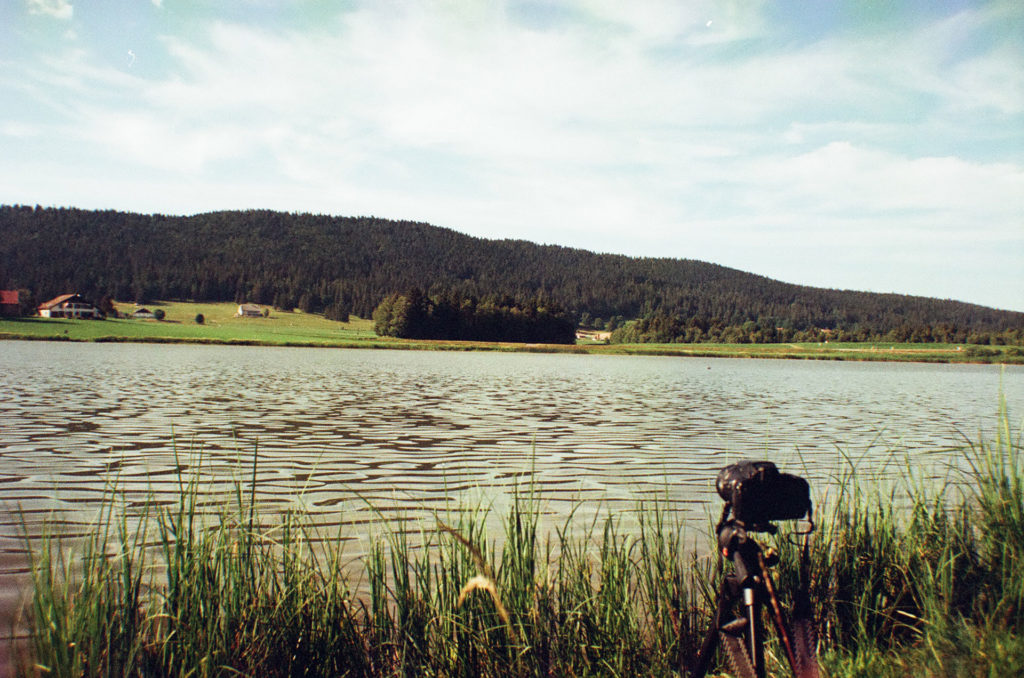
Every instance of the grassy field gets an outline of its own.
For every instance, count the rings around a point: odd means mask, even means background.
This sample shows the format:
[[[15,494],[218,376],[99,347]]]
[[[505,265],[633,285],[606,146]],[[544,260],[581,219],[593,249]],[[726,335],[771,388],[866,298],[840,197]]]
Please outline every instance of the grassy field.
[[[270,311],[269,317],[251,318],[234,317],[238,305],[222,303],[167,302],[147,305],[150,310],[164,310],[165,317],[163,321],[121,318],[100,321],[32,318],[15,320],[9,319],[0,320],[0,337],[86,341],[168,341],[281,345],[343,345],[370,341],[377,343],[388,341],[373,334],[372,321],[352,317],[347,324],[328,320],[321,315],[292,312]],[[130,313],[135,309],[133,304],[115,304],[121,313]],[[200,313],[205,321],[199,325],[195,320]]]
[[[636,508],[639,533],[623,534],[620,514],[579,532],[565,527],[543,535],[538,528],[543,501],[528,489],[516,494],[506,515],[489,522],[487,509],[469,507],[418,526],[380,533],[354,576],[340,545],[345,534],[323,535],[302,512],[262,515],[251,494],[258,461],[254,460],[218,514],[200,492],[199,466],[183,479],[178,505],[130,509],[114,490],[92,536],[68,542],[54,536],[31,545],[34,589],[28,616],[31,642],[18,653],[20,675],[93,676],[514,676],[678,676],[691,661],[710,622],[721,565],[717,557],[699,557],[684,546],[693,540],[668,512],[651,505]],[[1020,431],[1012,432],[1004,406],[998,435],[962,451],[975,470],[939,488],[865,486],[852,474],[815,511],[818,530],[810,547],[807,572],[816,611],[818,650],[826,674],[835,678],[906,676],[1007,676],[1024,674],[1024,451]],[[782,534],[765,538],[781,551],[775,582],[788,609],[800,578],[796,545]],[[766,652],[770,676],[787,675],[780,644],[772,640]],[[149,531],[132,528],[140,518]]]
[[[841,343],[743,344],[630,344],[618,345],[582,340],[573,346],[483,342],[402,340],[375,336],[371,320],[352,317],[346,324],[328,320],[321,315],[271,310],[268,318],[235,318],[236,305],[224,303],[163,302],[146,306],[151,310],[162,309],[165,313],[165,320],[110,319],[101,321],[30,318],[26,319],[0,319],[0,339],[203,343],[436,350],[462,350],[589,353],[598,354],[763,358],[937,362],[967,362],[1024,364],[1024,351],[1021,347],[938,344]],[[121,313],[132,313],[133,304],[116,304]],[[194,321],[198,314],[205,316],[202,325]]]

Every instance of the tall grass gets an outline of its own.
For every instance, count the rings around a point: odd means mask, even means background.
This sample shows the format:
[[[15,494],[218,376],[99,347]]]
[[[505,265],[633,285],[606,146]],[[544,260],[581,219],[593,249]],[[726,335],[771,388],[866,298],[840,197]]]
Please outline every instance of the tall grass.
[[[920,485],[884,490],[876,485],[863,486],[852,474],[843,480],[839,497],[827,508],[809,556],[810,590],[819,614],[818,627],[830,676],[1000,676],[1024,674],[1024,457],[1021,434],[1014,435],[1003,403],[994,440],[967,445],[962,454],[971,471],[936,489]],[[798,550],[787,534],[777,541],[783,555],[778,575],[782,588],[799,586]]]
[[[672,514],[656,504],[636,508],[637,529],[626,532],[619,517],[596,520],[581,530],[572,515],[549,534],[540,533],[541,500],[531,488],[517,490],[505,515],[495,517],[485,508],[468,507],[420,525],[419,534],[404,528],[384,529],[356,570],[346,564],[340,534],[325,535],[302,511],[262,516],[253,495],[253,477],[238,481],[234,497],[209,514],[195,477],[183,478],[178,505],[129,518],[113,493],[93,538],[72,542],[50,533],[35,543],[29,645],[20,656],[21,675],[92,676],[572,676],[679,675],[693,658],[711,618],[721,565],[714,558],[698,557],[684,545],[685,530]],[[962,485],[910,490],[909,503],[849,476],[836,499],[820,509],[807,564],[807,582],[816,606],[821,656],[831,676],[924,675],[1010,675],[1024,671],[1024,465],[1020,435],[1013,436],[1004,410],[998,435],[965,450],[972,469]],[[788,595],[800,586],[799,549],[789,534],[780,534],[774,544],[781,552],[776,588]],[[777,646],[767,652],[772,675],[784,673]]]

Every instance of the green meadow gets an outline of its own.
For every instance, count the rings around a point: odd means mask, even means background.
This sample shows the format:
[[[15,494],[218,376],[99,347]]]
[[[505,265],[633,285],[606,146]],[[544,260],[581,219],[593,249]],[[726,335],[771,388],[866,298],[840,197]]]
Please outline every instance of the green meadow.
[[[181,475],[178,502],[163,506],[131,505],[111,486],[107,508],[88,537],[63,538],[56,532],[29,542],[33,588],[26,615],[30,638],[15,649],[18,676],[516,676],[684,676],[710,623],[722,566],[709,537],[689,531],[655,502],[572,529],[574,516],[547,532],[540,527],[545,501],[530,486],[518,490],[505,513],[494,516],[487,506],[466,506],[402,528],[377,527],[364,557],[347,557],[343,545],[347,527],[327,534],[301,509],[271,516],[255,502],[256,455],[235,481],[233,494],[214,504],[200,491],[201,459],[191,458],[189,475]],[[1024,450],[1020,430],[1013,430],[1004,407],[995,438],[962,448],[971,469],[940,486],[922,484],[908,467],[905,481],[886,488],[849,472],[827,493],[819,487],[807,574],[815,609],[818,653],[825,674],[833,677],[1006,676],[1024,674]],[[784,610],[790,610],[801,575],[790,528],[764,540],[782,554],[774,577]],[[774,632],[765,652],[770,676],[790,675]],[[707,540],[706,549],[693,549],[696,539]],[[622,529],[626,518],[639,529]]]
[[[159,302],[146,307],[151,310],[162,309],[166,315],[162,321],[123,318],[98,321],[42,318],[0,319],[0,339],[111,342],[198,343],[285,346],[413,349],[422,350],[457,350],[591,353],[597,354],[880,361],[957,362],[1024,364],[1024,348],[1017,346],[982,346],[943,344],[841,343],[727,344],[609,344],[584,338],[572,346],[459,341],[406,340],[375,336],[372,320],[352,317],[349,322],[335,322],[317,314],[271,310],[266,318],[235,318],[236,305],[223,303]],[[121,313],[131,313],[135,307],[131,304],[116,304]],[[196,323],[196,316],[202,314],[204,323]]]
[[[82,320],[33,318],[0,320],[0,338],[50,339],[78,341],[118,341],[288,345],[343,345],[368,342],[387,342],[375,336],[371,321],[353,317],[350,322],[344,323],[327,320],[322,315],[270,310],[269,317],[249,318],[236,317],[237,304],[219,303],[160,302],[146,306],[150,311],[163,310],[164,320],[122,318],[101,320]],[[129,314],[136,308],[131,304],[115,304],[121,314]],[[197,315],[204,316],[201,324],[196,322]]]

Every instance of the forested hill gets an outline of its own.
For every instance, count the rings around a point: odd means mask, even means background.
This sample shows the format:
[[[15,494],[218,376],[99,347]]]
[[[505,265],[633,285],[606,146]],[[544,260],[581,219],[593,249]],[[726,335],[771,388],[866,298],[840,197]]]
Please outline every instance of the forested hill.
[[[558,302],[575,318],[670,317],[737,326],[749,321],[801,330],[809,328],[869,329],[873,335],[900,327],[951,325],[989,332],[1024,328],[1024,314],[957,302],[910,296],[830,290],[788,284],[713,264],[690,260],[627,257],[513,240],[486,240],[426,224],[365,217],[350,218],[265,211],[216,212],[188,217],[0,205],[0,287],[27,290],[36,302],[69,292],[121,300],[190,299],[201,301],[245,301],[311,311],[333,310],[368,317],[386,295],[418,287],[431,294],[449,293],[461,297],[529,299],[540,297]]]

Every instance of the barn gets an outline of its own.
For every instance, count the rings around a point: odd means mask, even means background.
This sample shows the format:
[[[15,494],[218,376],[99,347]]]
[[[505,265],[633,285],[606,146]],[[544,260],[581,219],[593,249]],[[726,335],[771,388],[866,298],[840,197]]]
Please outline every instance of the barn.
[[[0,290],[0,316],[9,317],[15,317],[20,315],[20,299],[18,290]]]
[[[99,319],[105,316],[96,305],[77,294],[65,294],[44,303],[38,307],[38,312],[41,317],[48,318],[80,318]]]

